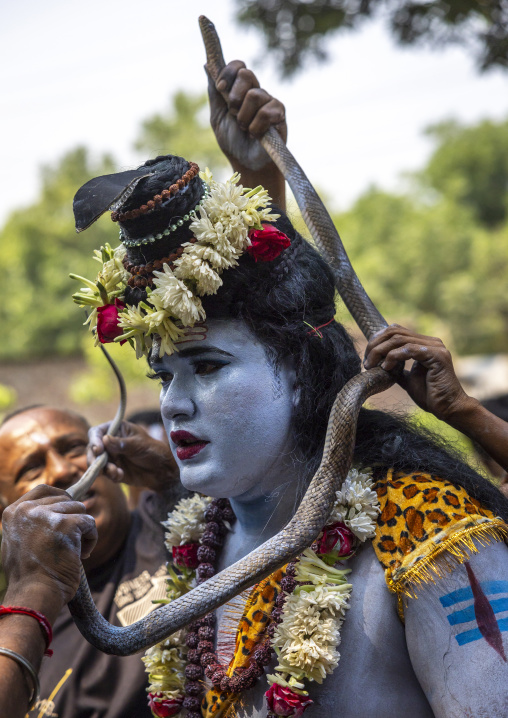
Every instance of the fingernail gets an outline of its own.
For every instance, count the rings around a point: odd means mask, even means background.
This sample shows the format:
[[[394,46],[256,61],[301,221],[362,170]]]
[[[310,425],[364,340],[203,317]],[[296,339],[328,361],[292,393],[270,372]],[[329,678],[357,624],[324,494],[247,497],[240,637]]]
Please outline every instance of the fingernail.
[[[225,80],[223,79],[221,79],[221,80],[217,82],[216,87],[219,92],[223,92],[227,88],[227,84]]]
[[[382,362],[380,366],[381,366],[382,369],[386,370],[387,368],[387,364],[384,360],[384,362]]]
[[[367,359],[365,359],[363,363],[366,370],[370,368],[370,361]]]

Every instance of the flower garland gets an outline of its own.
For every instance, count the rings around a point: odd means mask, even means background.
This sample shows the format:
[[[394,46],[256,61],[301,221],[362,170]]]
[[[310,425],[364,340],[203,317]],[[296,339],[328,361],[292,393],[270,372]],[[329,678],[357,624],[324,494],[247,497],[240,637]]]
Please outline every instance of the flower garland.
[[[91,331],[97,333],[96,342],[130,342],[136,349],[137,358],[147,354],[152,345],[154,335],[160,336],[160,355],[175,352],[175,343],[184,333],[183,329],[205,319],[205,314],[200,297],[215,294],[222,284],[221,274],[226,269],[236,266],[238,258],[248,249],[256,261],[272,261],[290,242],[287,236],[265,223],[275,221],[280,215],[271,213],[269,193],[260,186],[253,189],[244,188],[239,182],[240,177],[237,172],[225,183],[216,182],[208,169],[199,174],[208,189],[196,213],[188,213],[192,220],[188,225],[194,236],[194,241],[183,243],[181,255],[171,265],[164,263],[161,271],[153,271],[153,288],[146,287],[147,299],[136,305],[126,305],[124,295],[130,275],[121,263],[126,251],[122,244],[114,250],[108,245],[95,252],[95,259],[102,263],[102,268],[94,282],[74,274],[69,275],[85,285],[72,298],[80,306],[90,306],[94,308],[87,321]]]
[[[346,578],[352,569],[335,568],[335,564],[353,556],[360,544],[374,537],[376,522],[380,509],[371,474],[352,469],[338,492],[329,520],[313,546],[305,550],[296,561],[288,564],[267,634],[271,638],[256,649],[262,666],[268,664],[271,651],[275,651],[278,661],[273,674],[266,676],[270,687],[265,694],[270,714],[277,716],[300,716],[311,703],[304,681],[321,683],[337,667],[339,660],[340,629],[348,609],[352,586]],[[205,521],[211,518],[217,521],[220,512],[210,498],[195,495],[179,502],[164,524],[166,530],[166,547],[171,550],[176,571],[169,564],[168,602],[190,590],[196,578],[196,569],[201,558],[208,562],[215,553],[206,539]],[[177,639],[173,636],[148,650],[143,660],[149,675],[149,700],[153,715],[162,718],[175,715],[187,706],[195,711],[198,699],[184,698],[189,669],[184,668],[189,645],[195,653],[197,645],[180,631]],[[205,671],[213,683],[236,680],[224,678],[211,658],[210,669]],[[198,570],[198,583],[206,579],[206,562]],[[213,634],[213,621],[202,619],[208,633]],[[253,679],[263,671],[254,664]]]

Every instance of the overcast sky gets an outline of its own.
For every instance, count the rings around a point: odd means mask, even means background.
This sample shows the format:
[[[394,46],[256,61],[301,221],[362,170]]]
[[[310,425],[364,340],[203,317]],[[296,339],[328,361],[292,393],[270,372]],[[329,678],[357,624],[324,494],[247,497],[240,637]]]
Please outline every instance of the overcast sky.
[[[19,0],[3,3],[0,28],[1,121],[3,144],[0,184],[0,222],[11,209],[28,203],[36,196],[40,164],[53,162],[66,151],[82,143],[96,152],[110,151],[122,169],[138,163],[130,147],[143,118],[166,107],[170,96],[175,90],[204,91],[206,83],[202,66],[205,58],[196,19],[203,12],[215,22],[221,38],[226,59],[242,58],[256,70],[263,86],[286,104],[289,127],[289,146],[312,180],[317,180],[336,207],[345,208],[371,183],[394,189],[400,172],[421,167],[432,147],[422,133],[424,126],[452,117],[470,123],[482,118],[508,118],[508,75],[497,72],[478,76],[466,52],[458,48],[441,52],[396,48],[381,21],[366,24],[360,32],[336,36],[329,44],[331,59],[327,64],[309,66],[291,81],[281,82],[272,61],[254,62],[263,52],[258,33],[233,24],[233,0],[151,0],[150,4],[125,0]]]

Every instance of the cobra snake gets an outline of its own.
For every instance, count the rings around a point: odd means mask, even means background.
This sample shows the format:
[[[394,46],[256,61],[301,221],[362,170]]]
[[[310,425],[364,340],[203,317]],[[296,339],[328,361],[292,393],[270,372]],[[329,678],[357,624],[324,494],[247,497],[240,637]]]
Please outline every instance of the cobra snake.
[[[394,383],[394,379],[380,367],[355,375],[337,395],[330,414],[321,462],[294,516],[280,532],[240,560],[172,602],[159,608],[128,627],[115,627],[105,620],[95,607],[83,569],[79,588],[69,607],[79,629],[86,639],[103,652],[118,655],[129,655],[144,650],[220,606],[298,556],[316,539],[332,510],[336,492],[341,486],[349,470],[352,460],[358,414],[365,400],[370,396],[386,389]],[[367,295],[351,265],[339,235],[326,209],[306,176],[275,129],[271,127],[259,142],[286,178],[317,247],[332,268],[339,294],[367,338],[387,325]],[[202,15],[199,20],[207,55],[207,70],[214,80],[225,65],[219,40],[213,24]],[[69,492],[76,498],[82,496],[107,460],[104,454],[96,460],[97,466],[89,471]]]

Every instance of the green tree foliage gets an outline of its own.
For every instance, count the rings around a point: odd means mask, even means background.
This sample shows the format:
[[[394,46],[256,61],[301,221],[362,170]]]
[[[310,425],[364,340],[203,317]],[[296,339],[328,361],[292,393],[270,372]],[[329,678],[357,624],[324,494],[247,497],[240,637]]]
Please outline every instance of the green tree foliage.
[[[75,233],[72,206],[73,196],[78,188],[91,177],[114,171],[114,166],[110,157],[104,156],[96,160],[91,159],[86,149],[81,147],[67,153],[51,167],[43,167],[40,197],[35,203],[13,212],[0,232],[0,264],[4,267],[0,319],[4,340],[0,345],[0,359],[12,359],[59,354],[66,355],[78,353],[84,330],[81,326],[84,316],[70,300],[71,293],[76,290],[76,283],[69,278],[69,272],[78,270],[82,274],[92,274],[97,271],[91,257],[93,249],[111,238],[110,228],[100,222],[82,234]]]
[[[228,163],[218,145],[209,123],[207,108],[208,104],[207,94],[193,95],[180,90],[172,96],[168,111],[163,114],[156,114],[143,122],[134,148],[151,156],[170,153],[190,158],[198,164],[203,169],[207,166],[211,168],[225,167]]]
[[[321,60],[326,58],[326,52],[323,48],[324,39],[342,29],[356,29],[367,19],[383,13],[383,18],[387,20],[395,40],[403,45],[424,43],[433,46],[444,46],[454,43],[463,44],[476,59],[478,69],[485,70],[495,67],[508,68],[508,4],[505,0],[389,0],[237,0],[237,18],[242,23],[256,26],[261,30],[270,53],[275,55],[283,73],[288,76],[300,69],[309,56]]]
[[[497,123],[490,121],[484,121],[473,127],[465,127],[455,122],[446,122],[428,128],[427,133],[437,141],[438,146],[422,175],[422,180],[445,196],[455,199],[459,203],[473,211],[478,222],[487,227],[493,227],[507,221],[508,211],[508,121]]]
[[[433,131],[438,145],[425,170],[418,176],[419,184],[414,192],[399,196],[372,189],[363,195],[348,212],[335,218],[354,266],[371,297],[388,320],[416,327],[421,332],[440,336],[462,354],[508,352],[508,294],[505,290],[508,274],[507,174],[500,189],[496,185],[500,165],[508,166],[508,144],[504,140],[508,124],[481,123],[471,128],[449,127],[451,133]],[[493,205],[492,196],[484,187],[495,187],[497,199]],[[496,223],[492,221],[493,206],[497,208]],[[422,198],[433,197],[432,202],[422,202]]]

